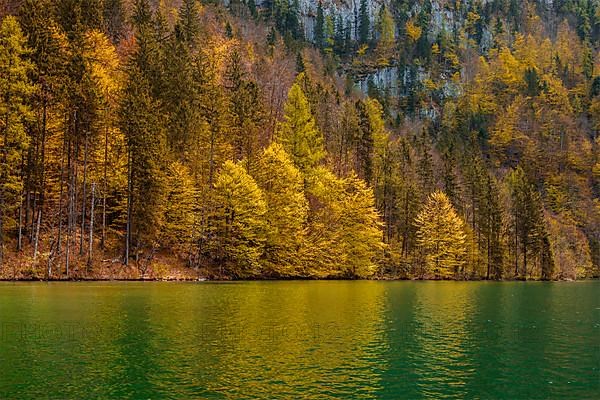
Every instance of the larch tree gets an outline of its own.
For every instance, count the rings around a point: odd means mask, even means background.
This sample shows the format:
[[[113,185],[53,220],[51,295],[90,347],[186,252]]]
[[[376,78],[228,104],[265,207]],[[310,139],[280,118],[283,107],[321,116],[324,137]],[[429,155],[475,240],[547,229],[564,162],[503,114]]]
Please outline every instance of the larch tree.
[[[450,278],[456,276],[460,267],[464,265],[467,251],[464,223],[458,215],[447,196],[441,191],[436,191],[429,195],[427,202],[414,221],[417,227],[417,243],[424,252],[426,270],[437,278]]]
[[[0,267],[2,266],[5,232],[7,228],[13,227],[12,212],[21,202],[22,182],[20,167],[24,152],[28,148],[29,138],[26,131],[26,122],[33,117],[29,105],[29,99],[35,89],[28,76],[32,66],[25,58],[28,52],[26,45],[26,39],[22,32],[18,22],[13,16],[6,16],[2,22],[0,29]]]
[[[178,161],[170,163],[166,173],[164,216],[164,228],[161,233],[161,245],[168,246],[181,252],[188,250],[194,238],[195,211],[196,209],[196,192],[193,180],[189,172],[188,168]]]
[[[388,8],[384,6],[381,7],[377,23],[377,29],[379,37],[377,45],[377,49],[381,56],[387,56],[394,44],[395,34],[395,26],[393,17]]]
[[[265,215],[267,211],[267,206],[261,189],[242,165],[227,160],[216,176],[213,195],[214,211],[209,222],[209,249],[213,263],[219,266],[219,275],[225,272],[229,275],[239,278],[258,276],[262,273],[260,261],[263,252],[265,241]]]
[[[373,192],[366,183],[354,174],[344,179],[344,207],[341,217],[341,226],[343,245],[346,252],[346,262],[344,266],[344,275],[349,277],[368,278],[377,272],[377,260],[381,257],[384,247],[382,230],[383,226],[380,216],[375,206],[375,198]]]
[[[300,270],[300,261],[298,251],[303,242],[308,215],[308,203],[303,190],[304,179],[302,174],[295,166],[291,158],[285,151],[281,145],[274,143],[264,151],[253,173],[255,179],[265,195],[267,210],[265,217],[266,224],[266,239],[264,252],[265,272],[276,276],[297,276]]]
[[[292,157],[297,167],[304,173],[318,165],[325,155],[324,142],[322,134],[318,128],[314,117],[311,112],[310,106],[305,94],[301,87],[301,82],[303,78],[303,74],[299,74],[289,91],[287,100],[284,107],[284,119],[279,126],[277,140]]]

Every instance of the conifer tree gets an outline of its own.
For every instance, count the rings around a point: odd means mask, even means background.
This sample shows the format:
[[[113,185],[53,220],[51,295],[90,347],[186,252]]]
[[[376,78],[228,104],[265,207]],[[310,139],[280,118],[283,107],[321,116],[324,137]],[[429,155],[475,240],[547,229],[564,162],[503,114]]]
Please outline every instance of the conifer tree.
[[[248,77],[239,52],[236,48],[231,54],[224,76],[226,81],[225,85],[228,91],[228,101],[229,121],[235,160],[243,160],[249,172],[254,163],[260,139],[259,134],[259,128],[264,121],[264,108],[261,93],[256,82]]]
[[[170,164],[166,172],[164,211],[164,228],[161,233],[161,244],[177,250],[185,250],[184,246],[191,244],[193,238],[195,218],[196,200],[196,192],[192,178],[187,167],[177,161]]]
[[[364,278],[370,277],[377,272],[377,262],[384,248],[382,230],[383,226],[375,205],[375,198],[373,192],[366,183],[354,174],[344,179],[344,206],[340,223],[343,234],[343,244],[347,253],[345,258],[344,271],[345,276]]]
[[[288,97],[284,109],[284,120],[279,124],[277,139],[292,157],[296,166],[304,173],[308,170],[315,167],[325,155],[323,139],[322,134],[316,125],[315,120],[311,112],[309,103],[300,85],[303,78],[303,74],[299,74],[288,93]]]
[[[254,180],[238,162],[226,161],[221,170],[216,177],[214,191],[214,197],[215,211],[209,223],[209,229],[212,239],[209,245],[212,261],[221,268],[221,273],[225,272],[229,275],[239,278],[257,276],[262,272],[260,262],[260,258],[263,252],[265,241],[265,215],[267,211],[267,205],[261,190]]]
[[[323,49],[324,41],[324,33],[325,21],[323,11],[322,3],[320,0],[317,6],[317,12],[314,31],[314,42],[317,48]]]
[[[304,265],[304,274],[308,276],[331,277],[368,278],[376,272],[376,261],[384,247],[382,236],[380,218],[375,206],[375,201],[372,190],[367,187],[366,183],[354,175],[340,179],[324,167],[317,167],[311,175],[307,193],[310,199],[316,206],[311,209],[307,235],[300,252]]]
[[[533,256],[544,255],[540,245],[543,241],[546,234],[545,224],[541,199],[539,193],[531,183],[522,168],[518,167],[508,176],[509,184],[511,191],[513,220],[514,222],[513,229],[515,245],[515,276],[527,279],[528,273],[529,256]],[[518,255],[519,251],[522,256],[522,270],[519,269]]]
[[[135,246],[135,255],[138,262],[141,255],[145,261],[150,261],[155,251],[159,246],[159,236],[164,223],[165,181],[167,142],[163,116],[155,111],[161,107],[159,101],[154,97],[152,87],[152,73],[156,64],[157,50],[151,29],[152,18],[149,6],[146,0],[137,0],[134,18],[137,30],[136,35],[138,46],[127,67],[127,84],[120,111],[120,127],[126,136],[128,149],[128,185],[127,222],[125,244],[125,264],[129,261],[131,246]]]
[[[395,26],[393,18],[388,8],[384,4],[380,10],[377,26],[378,33],[379,35],[377,47],[378,51],[383,55],[384,55],[390,51],[394,43],[395,31]]]
[[[26,132],[25,125],[32,117],[29,101],[35,88],[30,81],[28,75],[33,67],[25,58],[29,51],[26,46],[26,40],[15,17],[7,16],[2,21],[0,28],[0,268],[3,260],[5,230],[13,225],[11,216],[14,209],[20,202],[23,182],[21,178],[20,169],[22,157],[29,144],[29,138]]]
[[[358,18],[358,40],[360,44],[367,44],[370,39],[370,22],[368,0],[361,0],[360,3]]]
[[[426,269],[437,278],[450,278],[456,275],[464,263],[467,250],[465,242],[466,238],[463,222],[457,214],[447,196],[442,191],[436,191],[429,196],[427,202],[415,220],[417,228],[417,242],[424,252]]]
[[[266,273],[278,276],[296,276],[301,272],[301,266],[298,251],[303,242],[308,214],[308,203],[303,192],[304,182],[302,174],[294,165],[293,161],[280,144],[274,143],[264,151],[253,173],[256,181],[264,193],[267,207],[265,219],[267,225],[264,257]]]

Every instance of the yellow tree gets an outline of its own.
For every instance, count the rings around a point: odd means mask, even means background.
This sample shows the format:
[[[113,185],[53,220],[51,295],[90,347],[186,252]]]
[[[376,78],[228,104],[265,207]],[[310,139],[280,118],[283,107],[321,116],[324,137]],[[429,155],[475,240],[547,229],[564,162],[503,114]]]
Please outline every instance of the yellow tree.
[[[308,191],[313,207],[310,214],[308,232],[301,250],[305,268],[305,274],[318,277],[337,276],[368,278],[376,272],[376,261],[384,246],[382,239],[382,225],[376,209],[373,192],[364,181],[353,175],[347,178],[339,178],[325,168],[321,167],[316,169],[310,177],[310,182]]]
[[[303,74],[300,74],[290,89],[288,95],[287,101],[284,108],[284,121],[279,125],[278,136],[278,140],[284,147],[287,153],[291,155],[297,167],[303,172],[315,167],[325,155],[325,151],[324,147],[322,134],[318,128],[314,117],[311,112],[309,103],[301,87],[301,83],[304,78]]]
[[[19,171],[23,155],[29,144],[29,138],[25,130],[25,123],[32,116],[28,101],[29,96],[33,93],[34,87],[27,76],[31,70],[32,65],[24,59],[28,52],[26,48],[26,40],[16,19],[8,15],[2,22],[0,29],[0,268],[2,264],[4,241],[4,231],[9,224],[9,216],[14,208],[18,206],[23,183]]]
[[[344,180],[344,204],[341,222],[341,227],[346,254],[346,260],[344,274],[347,276],[364,278],[372,276],[377,270],[376,260],[384,248],[383,239],[382,224],[375,206],[375,199],[372,189],[362,180],[353,174]]]
[[[433,274],[438,278],[449,278],[456,274],[464,264],[467,251],[464,224],[447,197],[442,191],[436,191],[430,195],[425,206],[415,219],[415,223],[417,227],[417,241],[424,253],[427,271]]]
[[[174,248],[180,248],[191,243],[194,231],[196,190],[188,168],[177,161],[170,164],[167,170],[167,177],[165,187],[166,196],[165,201],[165,215],[164,228],[161,233],[162,234],[161,243]]]
[[[267,225],[265,249],[264,253],[266,272],[273,275],[288,276],[298,275],[300,264],[298,252],[304,237],[305,226],[308,216],[308,203],[303,191],[304,178],[301,172],[295,167],[293,162],[281,145],[274,143],[264,151],[253,174],[257,183],[263,191],[267,205],[267,211],[265,217]]]
[[[238,278],[256,276],[261,273],[260,258],[263,252],[265,237],[265,230],[264,217],[267,209],[263,194],[253,178],[249,175],[241,164],[227,161],[216,178],[214,190],[215,213],[211,219],[209,231],[212,241],[210,250],[212,258],[219,266],[222,274],[224,266],[230,275]]]

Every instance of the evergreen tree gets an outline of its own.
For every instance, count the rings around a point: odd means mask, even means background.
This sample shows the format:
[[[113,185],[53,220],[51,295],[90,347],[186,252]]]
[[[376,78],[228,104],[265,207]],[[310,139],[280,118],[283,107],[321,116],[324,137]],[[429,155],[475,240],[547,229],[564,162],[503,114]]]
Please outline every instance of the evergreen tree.
[[[190,45],[192,45],[200,32],[200,22],[198,12],[198,4],[197,0],[184,0],[181,5],[179,12],[178,24],[183,41]]]
[[[113,42],[118,43],[123,38],[126,21],[125,8],[122,0],[104,0],[103,19],[106,33]]]
[[[357,132],[358,136],[355,140],[356,152],[356,164],[355,169],[363,179],[370,183],[372,182],[373,174],[373,158],[374,134],[371,119],[377,116],[370,115],[370,111],[365,103],[359,100],[356,105],[359,122],[359,128]]]
[[[465,242],[466,238],[463,222],[457,214],[447,196],[442,191],[436,191],[430,195],[424,207],[415,220],[417,228],[417,242],[424,252],[426,270],[438,278],[450,278],[456,275],[464,264],[467,251]]]
[[[540,245],[545,237],[545,224],[541,199],[539,193],[531,183],[522,168],[518,167],[508,177],[511,191],[514,235],[515,243],[515,276],[520,276],[527,280],[528,274],[528,266],[529,256],[534,256],[543,255]],[[517,256],[520,251],[522,258],[522,269],[520,270]]]
[[[229,120],[233,146],[234,148],[234,157],[238,160],[244,159],[247,170],[250,170],[255,161],[256,152],[258,148],[259,138],[259,128],[263,122],[264,116],[264,110],[261,93],[256,82],[247,78],[247,74],[243,65],[239,51],[236,49],[231,53],[225,73],[226,87],[229,92],[228,101],[228,108],[230,116]]]
[[[298,52],[296,58],[296,72],[300,74],[301,73],[305,72],[305,66],[304,59],[302,53],[303,52]]]
[[[324,27],[325,21],[323,11],[322,3],[320,0],[317,6],[317,12],[314,31],[314,42],[317,48],[323,49],[324,45]]]
[[[358,19],[358,40],[360,44],[367,44],[370,40],[370,34],[371,32],[368,2],[367,0],[361,0],[360,5]]]
[[[255,0],[248,0],[248,7],[250,14],[253,18],[257,18],[258,17],[258,13]]]
[[[139,0],[136,4],[136,12],[134,16],[137,26],[136,36],[138,47],[127,68],[127,84],[120,111],[120,127],[126,136],[128,149],[128,181],[127,228],[125,252],[125,262],[129,262],[130,248],[133,244],[137,262],[142,257],[145,265],[149,261],[160,244],[159,239],[164,223],[164,219],[166,154],[167,139],[162,115],[155,111],[161,107],[159,101],[153,96],[151,82],[153,66],[156,62],[155,58],[157,54],[150,27],[151,17],[149,6],[145,0]]]

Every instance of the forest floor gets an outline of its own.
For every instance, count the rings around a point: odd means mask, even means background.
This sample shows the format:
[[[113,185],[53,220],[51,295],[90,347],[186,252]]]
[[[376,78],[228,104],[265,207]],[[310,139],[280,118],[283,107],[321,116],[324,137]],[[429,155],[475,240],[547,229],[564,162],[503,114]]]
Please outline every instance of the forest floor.
[[[5,244],[4,260],[0,266],[0,281],[108,281],[112,280],[133,281],[180,281],[231,280],[231,277],[217,275],[206,268],[190,268],[182,258],[165,252],[156,254],[150,263],[136,262],[132,257],[128,265],[123,264],[121,250],[108,250],[112,247],[119,248],[115,243],[109,244],[107,250],[101,250],[99,243],[95,243],[93,251],[94,256],[90,264],[85,250],[80,256],[79,246],[72,246],[69,267],[69,271],[67,275],[64,250],[60,256],[52,259],[50,272],[48,268],[48,258],[50,253],[47,249],[41,248],[36,258],[33,257],[34,250],[33,245],[25,241],[23,248],[20,252],[15,251],[17,244],[10,241]],[[434,276],[426,276],[420,278],[397,273],[389,273],[372,277],[376,280],[436,280]],[[522,278],[506,278],[503,280],[526,280]],[[272,278],[256,278],[253,280],[272,280]],[[529,280],[538,280],[530,276]],[[482,280],[471,278],[465,280]]]
[[[122,256],[119,251],[101,250],[99,246],[94,246],[94,256],[90,263],[85,250],[81,256],[77,245],[72,249],[69,264],[69,274],[66,273],[65,252],[52,260],[49,271],[48,260],[50,253],[47,249],[40,249],[37,256],[33,257],[33,247],[30,243],[25,244],[20,252],[15,251],[16,243],[8,242],[5,246],[4,258],[0,268],[0,281],[10,281],[14,280],[25,281],[50,280],[99,280],[143,280],[190,281],[204,280],[209,275],[207,270],[202,268],[198,269],[187,267],[184,261],[174,255],[160,254],[155,255],[151,263],[137,263],[132,257],[128,265],[124,265]]]

